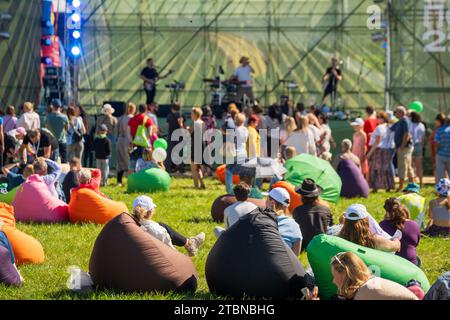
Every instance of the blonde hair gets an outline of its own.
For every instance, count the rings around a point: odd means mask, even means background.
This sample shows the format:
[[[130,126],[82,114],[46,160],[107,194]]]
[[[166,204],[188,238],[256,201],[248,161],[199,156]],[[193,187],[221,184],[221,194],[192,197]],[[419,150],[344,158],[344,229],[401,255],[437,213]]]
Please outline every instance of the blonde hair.
[[[331,263],[332,268],[337,272],[341,274],[343,273],[345,274],[345,278],[341,288],[339,288],[339,294],[344,297],[348,299],[353,298],[359,288],[371,277],[371,273],[363,261],[355,254],[351,252],[341,252],[332,258]]]
[[[285,151],[285,155],[287,160],[295,157],[297,153],[295,147],[289,146],[287,147],[286,147]]]
[[[34,173],[41,175],[47,174],[48,166],[44,158],[38,158],[33,164],[33,169]]]
[[[286,130],[288,134],[288,135],[297,129],[297,126],[294,118],[289,116],[287,116],[284,122]]]
[[[127,109],[127,114],[130,115],[130,114],[133,115],[136,113],[137,108],[135,104],[131,102],[129,104],[128,102]]]
[[[245,122],[246,118],[244,114],[240,113],[238,113],[235,117],[234,119],[235,123],[235,124],[237,127],[242,126]]]
[[[148,210],[139,205],[133,209],[133,210],[131,214],[136,220],[140,222],[141,221],[145,219],[147,219],[152,216],[152,211],[154,210]]]
[[[79,173],[79,183],[82,184],[88,184],[92,177],[91,171],[89,169],[83,168]]]
[[[233,110],[239,111],[235,103],[230,103],[228,106],[227,110],[230,114]]]
[[[30,165],[25,166],[25,167],[23,171],[23,175],[25,179],[34,174],[34,169],[33,165],[30,164]]]
[[[366,247],[371,248],[375,248],[375,241],[374,237],[369,228],[369,218],[365,218],[358,220],[354,221],[354,220],[345,219],[342,230],[339,235],[342,238],[353,243]]]
[[[145,161],[152,161],[153,157],[152,158],[153,152],[153,150],[149,148],[147,148],[143,150],[142,159]]]
[[[297,119],[297,130],[299,131],[303,131],[307,130],[309,123],[309,119],[305,116],[299,116]]]
[[[192,111],[192,112],[197,118],[198,119],[202,117],[203,113],[201,109],[202,108],[197,107],[193,107],[191,111]]]
[[[23,106],[24,113],[25,112],[29,112],[34,111],[34,105],[30,102],[25,102]]]

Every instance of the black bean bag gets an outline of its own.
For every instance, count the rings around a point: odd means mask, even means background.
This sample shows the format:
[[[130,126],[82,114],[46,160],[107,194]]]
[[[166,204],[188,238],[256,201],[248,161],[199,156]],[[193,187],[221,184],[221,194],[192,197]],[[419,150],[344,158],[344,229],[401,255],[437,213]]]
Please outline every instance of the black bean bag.
[[[305,272],[301,263],[292,251],[284,242],[279,233],[275,213],[269,209],[264,210],[257,208],[229,228],[220,236],[210,252],[206,261],[205,272],[207,283],[211,292],[220,295],[240,298],[244,296],[258,298],[271,298],[278,299],[302,297],[301,289],[305,287],[312,289],[314,285],[312,278]]]
[[[21,282],[20,276],[13,264],[11,260],[11,255],[7,248],[0,246],[0,283],[3,284],[13,286],[20,286]]]
[[[198,277],[195,267],[191,259],[142,230],[139,225],[130,215],[124,213],[109,221],[100,233],[96,240],[90,260],[89,268],[92,279],[96,286],[125,292],[149,292],[156,291],[165,293],[169,291],[182,292],[196,292]]]
[[[338,166],[337,171],[342,181],[341,196],[347,198],[354,198],[358,197],[367,198],[370,191],[369,186],[362,173],[360,169],[353,161],[349,160],[341,160]]]
[[[224,212],[227,207],[238,201],[235,197],[236,196],[228,195],[222,195],[217,198],[213,203],[211,207],[211,215],[214,221],[220,223],[224,222]],[[266,201],[263,199],[257,199],[250,198],[248,201],[263,209],[265,208]]]

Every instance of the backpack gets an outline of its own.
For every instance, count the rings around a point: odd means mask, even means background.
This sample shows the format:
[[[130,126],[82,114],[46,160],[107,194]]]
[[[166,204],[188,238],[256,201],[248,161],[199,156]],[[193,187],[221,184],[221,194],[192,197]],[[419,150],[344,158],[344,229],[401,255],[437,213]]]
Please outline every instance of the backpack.
[[[147,116],[144,116],[143,122],[137,129],[137,131],[135,136],[133,142],[136,146],[147,148],[151,146],[150,142],[148,138],[148,133],[147,129],[145,125],[147,121]]]

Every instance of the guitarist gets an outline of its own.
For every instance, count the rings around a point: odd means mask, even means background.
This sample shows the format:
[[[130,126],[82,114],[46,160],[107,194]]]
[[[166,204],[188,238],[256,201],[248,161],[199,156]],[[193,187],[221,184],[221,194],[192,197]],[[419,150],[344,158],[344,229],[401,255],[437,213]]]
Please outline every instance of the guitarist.
[[[146,99],[146,104],[148,105],[153,104],[156,93],[156,84],[158,80],[163,79],[170,75],[174,71],[170,70],[165,76],[160,76],[155,67],[154,60],[150,57],[147,61],[147,66],[142,71],[140,76],[144,83],[144,90],[146,93],[147,98]]]
[[[337,58],[333,57],[331,61],[331,67],[328,68],[323,76],[324,87],[324,91],[322,105],[325,103],[326,98],[330,95],[331,97],[331,105],[334,107],[336,101],[338,82],[343,80],[342,72],[339,67],[340,63]]]

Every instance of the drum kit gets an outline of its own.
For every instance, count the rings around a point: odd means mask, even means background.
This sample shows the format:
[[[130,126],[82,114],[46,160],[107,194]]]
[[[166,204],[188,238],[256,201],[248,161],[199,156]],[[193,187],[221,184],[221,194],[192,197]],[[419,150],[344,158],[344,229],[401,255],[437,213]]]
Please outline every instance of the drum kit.
[[[239,86],[246,83],[233,78],[228,80],[221,80],[219,75],[215,78],[204,78],[203,81],[208,84],[212,92],[211,94],[212,100],[212,106],[220,106],[223,104],[227,104],[233,102],[237,102],[236,98]]]

